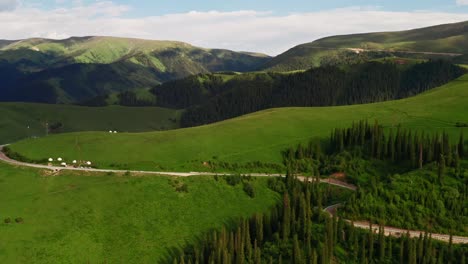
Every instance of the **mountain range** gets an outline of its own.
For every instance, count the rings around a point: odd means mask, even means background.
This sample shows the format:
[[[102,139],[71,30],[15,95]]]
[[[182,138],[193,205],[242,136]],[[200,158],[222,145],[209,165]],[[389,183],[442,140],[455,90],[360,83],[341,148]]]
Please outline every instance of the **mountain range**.
[[[309,43],[297,46],[275,57],[258,53],[244,52],[236,52],[228,50],[199,48],[183,42],[134,39],[110,37],[74,37],[62,40],[56,40],[36,38],[21,40],[0,40],[0,101],[15,101],[53,103],[81,103],[97,97],[127,91],[148,91],[162,83],[202,73],[219,72],[247,72],[258,71],[281,72],[301,70],[327,65],[353,64],[371,60],[394,59],[408,59],[419,61],[430,59],[444,59],[460,64],[468,63],[468,22],[462,22],[406,31],[359,34],[328,37]]]
[[[145,40],[107,37],[75,37],[63,40],[36,39],[29,39],[16,41],[0,41],[0,76],[4,81],[0,88],[1,94],[0,99],[10,101],[31,101],[53,103],[74,103],[102,94],[125,90],[140,89],[146,89],[163,82],[188,76],[193,74],[224,71],[237,71],[241,72],[255,70],[271,58],[262,54],[243,52],[235,52],[227,50],[198,48],[182,42]],[[49,96],[40,96],[45,93]]]

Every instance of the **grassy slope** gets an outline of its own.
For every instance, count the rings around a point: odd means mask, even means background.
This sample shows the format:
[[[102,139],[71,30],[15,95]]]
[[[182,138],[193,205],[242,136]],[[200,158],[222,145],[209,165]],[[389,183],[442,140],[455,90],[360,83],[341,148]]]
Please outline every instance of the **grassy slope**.
[[[63,132],[82,131],[107,131],[111,129],[121,131],[148,131],[177,128],[178,124],[168,119],[178,119],[179,112],[168,109],[153,107],[134,108],[117,106],[96,108],[64,105],[51,105],[19,103],[0,103],[0,144],[9,143],[21,139],[34,136],[44,136],[45,132],[45,122],[53,123],[60,122],[63,124]]]
[[[171,65],[176,62],[182,60],[185,65],[177,65],[187,71],[194,70],[198,72],[208,69],[209,70],[230,67],[222,64],[229,62],[232,63],[245,64],[244,68],[251,68],[266,61],[269,57],[263,54],[236,52],[225,50],[207,49],[196,47],[186,43],[174,41],[146,40],[141,39],[95,36],[97,37],[76,37],[62,40],[40,39],[28,39],[15,42],[5,46],[9,42],[0,43],[0,51],[30,50],[40,54],[47,54],[52,56],[47,63],[51,64],[88,63],[107,64],[123,60],[127,60],[133,63],[154,68],[161,72],[170,71]],[[167,55],[170,57],[176,57],[175,60],[167,60]],[[14,61],[19,58],[12,57],[9,61]],[[174,52],[165,55],[164,52]],[[188,64],[194,64],[189,67]],[[162,60],[165,56],[166,60]]]
[[[468,46],[468,34],[466,29],[468,22],[442,25],[419,29],[396,32],[385,32],[347,35],[327,37],[313,42],[300,45],[293,48],[269,61],[265,66],[266,69],[275,70],[287,70],[302,69],[319,65],[322,57],[327,56],[331,56],[337,53],[337,48],[362,48],[376,50],[387,50],[430,52],[453,53],[466,54],[456,59],[460,62],[467,62]],[[419,56],[407,54],[410,57]],[[405,54],[397,54],[402,56]],[[428,56],[421,56],[423,58]]]
[[[210,177],[202,177],[178,179],[188,185],[189,193],[178,193],[170,183],[175,178],[159,177],[130,177],[111,175],[79,175],[64,172],[60,177],[50,177],[37,170],[20,168],[16,168],[0,163],[0,192],[2,196],[0,203],[0,263],[154,263],[167,253],[167,248],[176,247],[193,240],[196,236],[213,228],[218,228],[234,219],[250,216],[255,213],[268,210],[280,197],[266,187],[266,179],[253,179],[257,197],[251,199],[243,192],[241,184],[233,188],[223,180],[216,181]],[[4,224],[3,220],[8,217],[25,219],[23,224]]]
[[[111,135],[93,132],[64,134],[38,139],[29,139],[13,145],[12,149],[32,159],[41,159],[59,156],[74,160],[77,156],[94,161],[99,167],[109,167],[114,164],[124,164],[124,168],[190,170],[202,169],[201,162],[216,158],[223,161],[234,162],[260,161],[267,162],[281,162],[280,151],[286,147],[307,141],[312,137],[326,137],[336,126],[348,126],[351,122],[366,119],[371,120],[378,119],[380,123],[389,127],[401,124],[405,127],[426,131],[444,130],[458,136],[460,129],[455,127],[455,121],[468,122],[468,74],[442,87],[408,99],[373,104],[336,107],[310,108],[286,108],[266,110],[238,118],[200,127],[159,132]],[[78,141],[81,151],[75,146]]]

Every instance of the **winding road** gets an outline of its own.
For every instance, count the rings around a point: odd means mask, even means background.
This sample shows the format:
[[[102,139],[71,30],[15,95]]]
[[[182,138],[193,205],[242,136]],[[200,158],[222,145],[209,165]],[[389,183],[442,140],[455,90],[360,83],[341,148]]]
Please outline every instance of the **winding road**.
[[[17,166],[27,167],[57,171],[67,170],[68,171],[99,172],[105,172],[123,173],[127,172],[145,175],[171,176],[178,177],[207,176],[212,175],[233,175],[228,173],[198,172],[172,172],[150,171],[138,171],[132,170],[130,171],[122,170],[85,168],[65,167],[52,166],[22,162],[12,159],[5,155],[3,148],[7,145],[0,145],[0,160],[9,164]],[[424,235],[425,231],[409,230],[387,226],[384,226],[384,232],[386,236],[393,236],[398,237],[407,233],[409,233],[410,237],[419,237],[420,235]],[[354,185],[330,178],[325,179],[320,179],[320,182],[348,189],[354,191],[358,188]],[[371,227],[369,222],[361,221],[353,222],[349,220],[345,220],[350,223],[351,223],[356,227],[369,230]],[[468,244],[468,237],[456,236],[452,236],[452,242],[455,244]],[[430,233],[433,239],[435,239],[446,242],[450,241],[450,235]],[[284,177],[284,175],[278,174],[251,173],[244,175],[249,175],[255,177]],[[338,208],[342,206],[342,204],[336,204],[323,209],[332,216],[336,214]],[[315,180],[313,178],[302,176],[298,176],[297,179],[303,181]],[[380,227],[375,224],[372,228],[373,232],[378,232]]]

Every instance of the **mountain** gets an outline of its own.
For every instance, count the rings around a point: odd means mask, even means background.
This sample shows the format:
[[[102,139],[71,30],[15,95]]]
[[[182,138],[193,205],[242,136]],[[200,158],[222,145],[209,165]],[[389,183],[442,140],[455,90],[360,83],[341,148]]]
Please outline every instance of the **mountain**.
[[[5,40],[0,40],[0,49],[11,44],[12,43],[16,42],[15,41]]]
[[[396,32],[387,32],[334,36],[321,39],[313,42],[300,45],[293,48],[267,62],[263,68],[268,70],[281,71],[299,70],[330,63],[335,61],[358,60],[363,60],[375,58],[386,58],[390,57],[422,59],[435,58],[443,58],[450,59],[458,63],[468,63],[468,22],[441,25],[418,29]]]
[[[215,49],[209,49],[199,48],[182,42],[133,39],[109,37],[75,37],[63,40],[38,39],[40,38],[12,41],[0,41],[0,76],[4,82],[0,86],[0,101],[28,101],[52,103],[76,103],[100,95],[117,91],[148,88],[165,81],[181,78],[195,74],[222,71],[233,71],[244,72],[256,69],[271,58],[262,54]]]
[[[85,63],[108,64],[120,61],[126,61],[154,69],[162,75],[162,80],[174,77],[202,72],[223,71],[249,71],[256,68],[270,58],[266,55],[244,52],[236,52],[227,50],[199,48],[183,42],[150,40],[110,37],[98,37],[74,37],[62,40],[42,39],[38,38],[15,41],[0,41],[0,58],[12,63],[20,63],[25,69],[40,70],[50,67],[57,67],[77,63]],[[26,62],[38,64],[34,67]],[[46,57],[48,61],[42,61]]]

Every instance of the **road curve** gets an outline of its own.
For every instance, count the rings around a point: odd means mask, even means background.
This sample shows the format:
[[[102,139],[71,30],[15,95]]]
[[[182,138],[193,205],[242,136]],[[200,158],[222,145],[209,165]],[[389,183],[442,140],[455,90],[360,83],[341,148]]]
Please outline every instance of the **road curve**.
[[[234,175],[231,173],[207,172],[174,172],[152,171],[126,170],[101,169],[87,168],[63,167],[29,163],[14,160],[8,157],[3,151],[3,147],[7,145],[0,145],[0,160],[10,164],[18,166],[27,167],[57,171],[67,170],[70,171],[97,172],[104,172],[123,173],[127,172],[146,175],[172,176],[179,177],[203,176],[218,175]],[[348,189],[354,191],[357,187],[353,185],[333,179],[320,179],[320,182]],[[284,174],[251,173],[246,174],[241,174],[243,175],[257,177],[284,177]],[[311,177],[301,176],[296,177],[302,181],[310,180],[310,181],[315,179]]]
[[[105,172],[123,173],[127,172],[148,175],[170,176],[181,177],[201,176],[218,175],[232,175],[232,173],[195,172],[172,172],[150,171],[122,170],[101,169],[87,168],[61,167],[22,162],[12,159],[5,155],[2,148],[7,145],[0,145],[0,160],[10,164],[18,166],[35,168],[59,171],[64,170],[72,171],[95,172]],[[403,234],[409,233],[410,237],[419,237],[421,234],[424,235],[424,231],[406,230],[388,226],[384,226],[384,232],[386,236],[400,236]],[[344,188],[354,191],[358,188],[351,184],[334,179],[330,178],[326,179],[320,179],[320,182]],[[366,229],[370,229],[370,223],[365,221],[353,222],[349,220],[345,220],[350,223],[351,223],[356,227]],[[449,242],[451,236],[443,234],[429,234],[433,237],[431,238],[446,242]],[[249,175],[255,177],[284,177],[284,175],[278,174],[252,173],[244,175]],[[452,243],[463,244],[468,243],[468,237],[452,236]],[[336,204],[323,209],[331,215],[335,215],[337,210],[343,204]],[[302,176],[298,176],[297,179],[301,181],[312,181],[314,178]],[[374,225],[372,228],[374,232],[378,232],[379,227]]]
[[[425,231],[411,230],[399,228],[388,226],[382,226],[385,236],[390,236],[399,237],[408,234],[412,238],[417,238],[425,235]],[[379,233],[379,225],[373,224],[371,227],[371,223],[367,221],[358,221],[354,222],[350,220],[345,219],[346,222],[353,224],[353,226],[358,228],[370,230],[372,228],[373,233]],[[450,235],[433,233],[427,233],[434,239],[439,240],[445,242],[450,242]],[[327,207],[323,210],[331,216],[335,216],[338,208],[343,204],[339,203]],[[468,244],[468,237],[458,236],[452,236],[452,243],[457,244]]]

